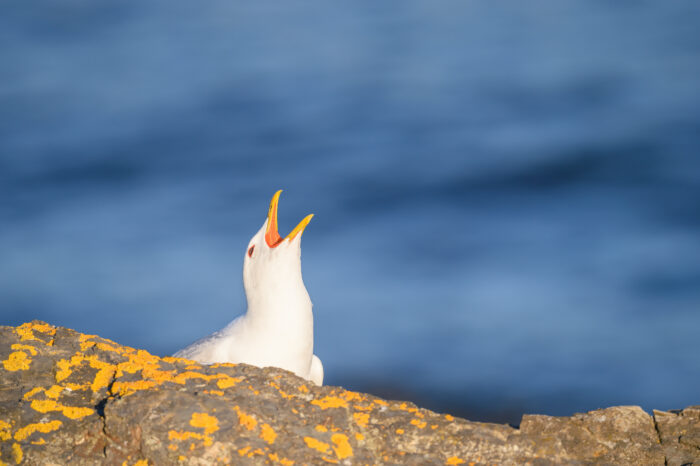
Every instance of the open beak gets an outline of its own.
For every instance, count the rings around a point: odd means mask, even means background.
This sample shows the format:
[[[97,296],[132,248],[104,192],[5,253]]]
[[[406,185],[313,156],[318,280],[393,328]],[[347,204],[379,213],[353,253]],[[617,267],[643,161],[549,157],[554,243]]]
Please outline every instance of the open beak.
[[[279,198],[282,190],[278,190],[274,195],[271,201],[268,213],[268,221],[265,236],[265,241],[270,248],[274,248],[282,242],[283,238],[279,235],[278,228],[277,214]],[[298,234],[300,237],[304,230],[314,215],[315,214],[309,214],[283,239],[293,240]]]

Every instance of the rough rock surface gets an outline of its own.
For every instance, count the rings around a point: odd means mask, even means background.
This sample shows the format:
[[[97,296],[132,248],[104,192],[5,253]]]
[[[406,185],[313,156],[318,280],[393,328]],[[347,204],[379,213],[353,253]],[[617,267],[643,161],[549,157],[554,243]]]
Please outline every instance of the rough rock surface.
[[[471,422],[416,407],[411,403],[385,400],[335,387],[316,387],[284,370],[225,364],[205,366],[184,359],[155,357],[147,352],[118,345],[113,341],[36,321],[16,327],[0,327],[0,464],[114,464],[118,465],[215,464],[461,464],[686,464],[700,461],[700,406],[677,412],[655,412],[653,418],[636,406],[615,407],[563,418],[536,415],[524,416],[519,430],[506,425]]]

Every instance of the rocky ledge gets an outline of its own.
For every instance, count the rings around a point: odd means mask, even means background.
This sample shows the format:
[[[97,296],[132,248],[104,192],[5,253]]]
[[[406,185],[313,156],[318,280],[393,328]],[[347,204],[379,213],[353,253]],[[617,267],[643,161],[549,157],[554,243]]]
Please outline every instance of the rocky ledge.
[[[390,401],[332,386],[316,387],[284,370],[227,364],[204,366],[188,360],[166,357],[162,358],[97,337],[36,321],[16,327],[0,327],[0,464],[114,464],[118,465],[215,464],[449,464],[692,464],[700,459],[700,406],[679,411],[646,413],[636,406],[614,407],[568,417],[524,415],[519,430],[506,425],[479,423],[421,409],[408,402]]]

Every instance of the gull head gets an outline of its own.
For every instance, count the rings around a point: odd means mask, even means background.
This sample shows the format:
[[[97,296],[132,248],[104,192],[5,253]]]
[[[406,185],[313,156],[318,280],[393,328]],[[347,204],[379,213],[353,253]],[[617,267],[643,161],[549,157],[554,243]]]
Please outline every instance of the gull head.
[[[253,311],[258,308],[276,308],[290,304],[289,300],[302,300],[310,302],[308,295],[303,283],[301,272],[301,238],[304,230],[312,218],[313,214],[308,215],[283,239],[278,232],[277,214],[279,198],[282,190],[278,190],[274,195],[271,201],[266,221],[250,241],[247,247],[244,259],[243,276],[249,311]]]

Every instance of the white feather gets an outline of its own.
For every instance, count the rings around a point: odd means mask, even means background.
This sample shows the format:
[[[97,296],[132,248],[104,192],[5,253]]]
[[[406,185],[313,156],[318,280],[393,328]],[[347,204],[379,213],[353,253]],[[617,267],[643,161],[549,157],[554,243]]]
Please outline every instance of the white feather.
[[[320,359],[313,354],[313,325],[312,304],[302,279],[301,268],[301,233],[292,239],[286,239],[271,249],[264,240],[268,219],[262,227],[250,241],[247,250],[254,246],[251,258],[246,252],[244,257],[243,278],[248,307],[246,313],[234,320],[225,327],[177,352],[174,356],[194,360],[205,364],[218,363],[244,363],[262,367],[272,366],[288,370],[321,386],[323,378],[323,369]]]

